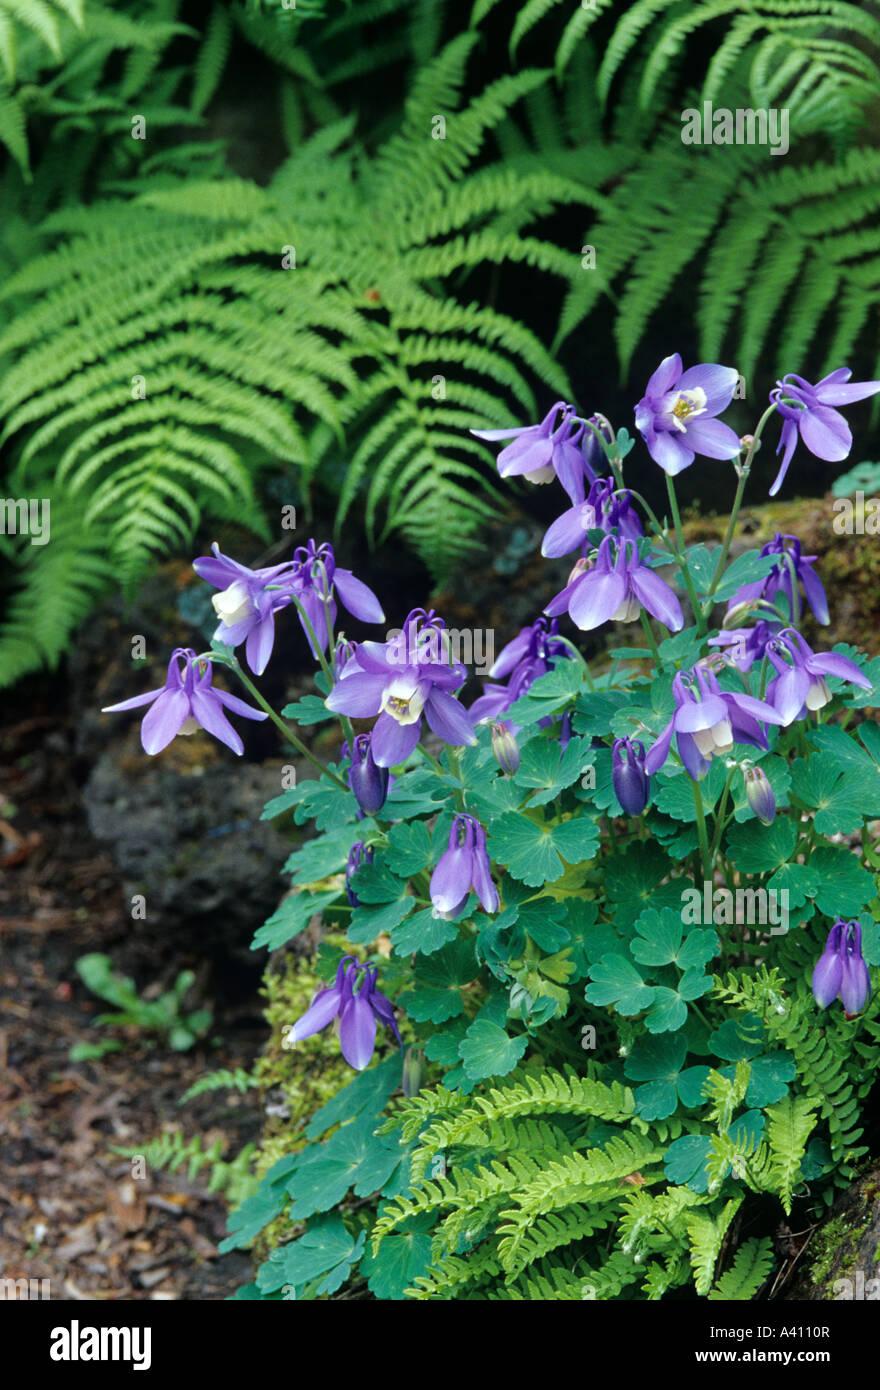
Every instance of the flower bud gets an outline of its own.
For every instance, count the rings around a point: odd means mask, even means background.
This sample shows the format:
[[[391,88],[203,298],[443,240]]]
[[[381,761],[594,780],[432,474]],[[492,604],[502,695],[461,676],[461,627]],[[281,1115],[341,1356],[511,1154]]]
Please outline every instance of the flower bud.
[[[491,725],[491,738],[493,753],[502,771],[509,776],[513,776],[519,768],[520,762],[520,753],[516,739],[509,725],[502,722],[496,722]]]
[[[758,766],[750,766],[744,770],[745,787],[748,804],[761,823],[769,826],[776,816],[776,801],[772,787],[764,771]]]
[[[403,1064],[402,1087],[405,1098],[411,1098],[418,1094],[422,1087],[426,1072],[425,1056],[422,1050],[411,1047],[405,1051]]]
[[[361,905],[351,885],[352,878],[363,864],[372,862],[374,853],[372,846],[365,846],[363,842],[358,841],[352,847],[348,856],[345,874],[345,887],[349,905],[355,908]]]
[[[371,737],[368,733],[356,736],[351,753],[351,765],[348,772],[348,782],[362,812],[367,815],[377,813],[382,807],[387,797],[389,782],[389,769],[378,767],[373,758],[371,750]]]
[[[630,816],[640,815],[644,810],[647,803],[649,792],[648,776],[645,771],[645,750],[641,743],[634,743],[628,739],[617,739],[612,748],[612,782],[615,794],[624,812]]]

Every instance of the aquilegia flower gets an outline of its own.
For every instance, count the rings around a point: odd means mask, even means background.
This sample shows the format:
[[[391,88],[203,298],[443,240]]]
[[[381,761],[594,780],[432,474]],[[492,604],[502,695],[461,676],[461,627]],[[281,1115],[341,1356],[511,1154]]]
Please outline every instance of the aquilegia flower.
[[[493,753],[500,768],[508,776],[514,776],[520,766],[520,753],[515,734],[511,725],[503,721],[491,724],[491,741]]]
[[[626,739],[615,739],[612,750],[612,783],[615,795],[625,813],[630,816],[640,815],[644,810],[648,799],[649,785],[645,769],[645,750],[643,744]]]
[[[796,622],[798,602],[794,587],[795,580],[802,585],[805,597],[817,621],[821,624],[828,624],[830,619],[824,587],[813,569],[817,556],[802,555],[800,541],[795,535],[778,534],[760,550],[761,556],[779,556],[778,561],[764,579],[741,586],[730,598],[727,609],[728,614],[742,604],[752,604],[760,601],[772,603],[778,593],[782,592],[788,602],[788,616]]]
[[[192,563],[198,576],[220,591],[211,600],[220,622],[214,634],[214,639],[234,648],[245,642],[247,663],[255,674],[262,675],[273,650],[275,613],[290,604],[290,592],[284,586],[294,573],[294,562],[253,570],[223,554],[215,541],[212,546],[213,556],[200,557]]]
[[[387,796],[389,784],[389,773],[387,767],[379,767],[374,760],[371,748],[372,736],[368,734],[360,734],[355,737],[350,753],[351,761],[348,771],[348,782],[362,812],[367,815],[374,814],[382,808]]]
[[[373,846],[365,846],[363,842],[359,841],[352,846],[347,859],[345,874],[345,885],[346,895],[350,906],[354,908],[360,906],[360,902],[352,886],[353,878],[362,865],[372,862],[374,855]]]
[[[880,381],[850,383],[851,369],[839,367],[814,385],[795,374],[788,374],[779,381],[769,397],[784,420],[776,453],[782,455],[779,471],[770,489],[770,495],[775,496],[782,486],[799,438],[815,457],[827,462],[839,462],[848,458],[852,445],[852,435],[845,418],[835,407],[861,401],[880,391]]]
[[[870,691],[872,683],[852,660],[836,652],[815,653],[800,633],[791,627],[783,629],[767,646],[766,655],[778,673],[767,689],[767,699],[779,713],[781,723],[786,727],[810,711],[820,710],[833,699],[825,678],[830,675]]]
[[[564,641],[558,637],[558,621],[541,616],[534,623],[522,628],[515,638],[505,645],[490,670],[490,676],[497,679],[507,677],[506,683],[484,682],[483,693],[470,707],[469,717],[473,724],[495,719],[504,712],[531,687],[534,680],[552,670],[557,659],[570,659],[570,652]],[[514,734],[517,726],[509,725]]]
[[[574,407],[558,400],[540,423],[531,426],[469,431],[476,437],[491,442],[507,438],[513,439],[497,457],[498,474],[503,478],[521,476],[531,483],[547,483],[557,477],[574,504],[585,499],[585,477],[593,478],[595,474],[585,458],[583,445],[586,426],[573,419]]]
[[[698,663],[691,672],[678,672],[673,681],[673,694],[676,707],[672,718],[648,752],[645,762],[645,771],[652,776],[667,761],[674,736],[679,755],[689,775],[697,781],[708,771],[712,758],[728,754],[736,742],[767,749],[768,743],[762,723],[781,724],[783,719],[770,704],[746,694],[722,690],[713,672],[703,663]]]
[[[862,931],[859,922],[837,919],[829,932],[824,950],[813,972],[812,987],[815,1000],[821,1009],[825,1009],[838,998],[848,1016],[856,1015],[863,1010],[871,994],[871,982],[869,968],[862,955]]]
[[[675,475],[691,465],[696,455],[722,460],[734,459],[740,454],[740,439],[731,428],[716,418],[731,402],[738,379],[736,369],[714,364],[702,364],[683,371],[681,355],[676,353],[665,358],[649,379],[645,395],[635,410],[635,421],[651,456],[669,475]]]
[[[565,511],[547,530],[542,541],[541,554],[547,558],[557,558],[579,549],[586,550],[588,531],[596,529],[637,541],[643,534],[642,524],[633,506],[631,495],[628,491],[619,492],[613,479],[601,478],[592,483],[586,499]]]
[[[499,901],[497,891],[492,880],[485,833],[480,822],[470,815],[460,814],[454,817],[449,836],[448,845],[433,872],[430,883],[430,893],[435,915],[446,918],[456,916],[464,906],[471,890],[475,892],[485,912],[492,913],[498,911]]]
[[[448,644],[443,619],[417,608],[409,614],[400,637],[383,644],[367,641],[358,644],[356,652],[324,703],[331,711],[359,719],[379,715],[372,732],[371,754],[378,767],[387,768],[406,759],[419,741],[423,714],[434,734],[453,747],[475,742],[468,715],[452,695],[465,681],[467,673],[463,665],[443,660]]]
[[[391,1003],[376,987],[378,972],[375,968],[359,966],[355,958],[348,955],[340,961],[334,985],[317,992],[310,1007],[292,1027],[288,1036],[292,1043],[299,1042],[321,1030],[338,1018],[341,1050],[347,1063],[359,1072],[367,1067],[374,1052],[377,1018],[390,1029],[399,1045],[401,1040]]]
[[[102,712],[117,712],[152,705],[141,724],[141,743],[148,756],[159,753],[178,735],[191,735],[200,727],[240,755],[243,753],[243,743],[237,731],[227,720],[224,709],[248,719],[262,721],[269,716],[225,691],[212,687],[212,663],[198,660],[194,650],[178,648],[173,651],[168,665],[165,684],[161,687],[105,708]]]
[[[296,547],[293,557],[293,573],[289,587],[303,608],[322,651],[326,650],[329,642],[328,621],[335,623],[337,612],[336,595],[350,614],[365,623],[380,623],[385,621],[385,616],[378,599],[371,589],[349,571],[337,566],[332,545],[326,542],[319,545],[311,538],[305,546]],[[311,638],[305,629],[310,648],[314,648]],[[318,653],[313,649],[312,654],[317,659]]]
[[[579,561],[567,586],[549,602],[544,611],[553,617],[567,610],[579,630],[592,630],[609,620],[627,622],[636,620],[644,608],[674,633],[683,628],[683,616],[679,601],[671,588],[640,559],[638,545],[632,541],[617,542],[607,536],[600,544],[595,562],[590,569]]]
[[[751,628],[722,629],[717,636],[709,638],[709,645],[723,648],[723,662],[730,665],[743,672],[749,671],[755,662],[761,660],[771,639],[779,629],[779,625],[761,619]]]

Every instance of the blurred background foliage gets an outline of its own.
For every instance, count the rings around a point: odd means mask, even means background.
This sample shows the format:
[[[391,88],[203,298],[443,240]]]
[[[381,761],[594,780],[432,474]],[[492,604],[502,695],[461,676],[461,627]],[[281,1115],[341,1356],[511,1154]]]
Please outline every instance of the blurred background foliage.
[[[734,424],[747,429],[779,372],[813,375],[845,363],[869,379],[878,372],[880,7],[837,0],[526,0],[301,0],[291,9],[278,1],[0,0],[0,139],[5,149],[0,240],[0,408],[6,496],[52,499],[51,544],[2,535],[4,618],[0,634],[0,684],[59,660],[91,606],[108,590],[132,591],[157,561],[232,519],[255,534],[255,548],[277,539],[279,503],[295,503],[305,521],[374,547],[402,540],[436,580],[461,563],[501,504],[490,452],[468,436],[468,427],[533,422],[560,396],[628,426],[645,377],[666,352],[734,363],[747,382]],[[717,106],[788,108],[791,152],[774,158],[766,146],[683,145],[681,112],[706,100]],[[686,495],[719,506],[718,475],[710,468],[686,474]],[[793,470],[789,490],[823,492],[832,481],[814,461]],[[640,448],[629,461],[633,482],[652,497],[655,471]],[[555,501],[536,490],[526,505],[549,517]],[[759,483],[773,476],[768,448],[757,472]]]

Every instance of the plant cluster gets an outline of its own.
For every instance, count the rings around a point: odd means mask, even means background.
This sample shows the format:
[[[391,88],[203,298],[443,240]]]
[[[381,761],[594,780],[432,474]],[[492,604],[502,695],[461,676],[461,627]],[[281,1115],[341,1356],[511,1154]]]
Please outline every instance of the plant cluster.
[[[880,817],[880,734],[861,712],[878,705],[880,662],[849,646],[817,651],[800,632],[807,609],[822,626],[829,607],[814,561],[791,535],[730,556],[755,453],[775,421],[781,470],[795,467],[799,450],[841,463],[853,444],[844,409],[880,391],[839,368],[815,384],[796,374],[781,377],[752,433],[740,439],[725,421],[738,373],[717,363],[687,368],[675,353],[658,365],[635,408],[635,428],[666,481],[669,512],[662,519],[625,480],[629,433],[558,401],[538,424],[479,431],[504,441],[498,472],[565,489],[566,506],[543,540],[545,553],[573,555],[570,580],[500,652],[483,693],[467,708],[460,698],[468,675],[441,616],[416,609],[381,641],[350,642],[337,630],[338,602],[372,623],[384,620],[372,591],[336,565],[333,547],[310,542],[269,572],[205,556],[195,568],[214,587],[219,626],[209,651],[176,650],[164,685],[113,708],[147,707],[141,739],[148,754],[199,728],[241,753],[227,714],[268,718],[318,772],[270,801],[265,814],[316,828],[286,863],[292,890],[255,936],[254,947],[283,948],[317,918],[341,937],[317,961],[322,988],[282,1033],[292,1047],[334,1025],[355,1077],[310,1116],[305,1139],[279,1158],[233,1215],[227,1248],[251,1243],[270,1223],[283,1234],[242,1298],[328,1297],[345,1287],[385,1299],[658,1299],[687,1284],[705,1298],[749,1299],[763,1286],[776,1257],[763,1210],[830,1203],[865,1155],[866,1102],[880,1055],[880,1007],[870,969],[880,964],[876,853],[870,829]],[[276,713],[250,676],[268,660],[264,627],[296,616],[317,664],[315,693]],[[674,476],[689,467],[727,471],[735,490],[727,533],[718,549],[685,544]],[[638,645],[610,643],[605,659],[588,664],[561,624],[579,631],[636,626]],[[325,766],[296,728],[338,720],[339,757]],[[214,671],[239,680],[253,705],[214,685]]]

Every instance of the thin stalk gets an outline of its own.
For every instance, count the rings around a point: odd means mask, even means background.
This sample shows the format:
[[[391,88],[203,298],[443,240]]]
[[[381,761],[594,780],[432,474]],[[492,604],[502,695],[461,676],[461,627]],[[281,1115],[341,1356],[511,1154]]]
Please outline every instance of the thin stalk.
[[[711,869],[712,861],[710,853],[707,828],[702,796],[698,783],[692,779],[692,786],[703,875],[704,881],[711,882]]]
[[[236,661],[235,664],[229,663],[229,669],[233,670],[255,701],[265,712],[287,741],[304,757],[309,761],[323,774],[329,778],[345,791],[349,790],[347,784],[334,772],[312,753],[268,702]]]
[[[686,587],[696,623],[699,636],[704,636],[707,630],[705,617],[694,586],[693,580],[686,563],[683,528],[673,478],[666,473],[666,483],[678,554],[677,559]]]

